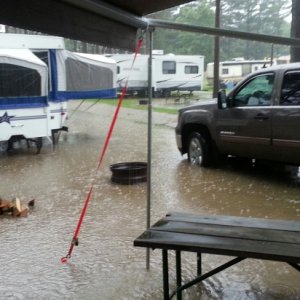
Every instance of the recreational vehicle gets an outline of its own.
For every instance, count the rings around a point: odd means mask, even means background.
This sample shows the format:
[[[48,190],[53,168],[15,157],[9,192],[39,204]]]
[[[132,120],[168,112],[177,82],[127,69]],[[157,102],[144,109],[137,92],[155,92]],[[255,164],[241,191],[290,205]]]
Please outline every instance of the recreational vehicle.
[[[23,80],[18,81],[16,76],[10,78],[10,86],[13,86],[19,91],[17,95],[7,93],[6,89],[9,84],[2,80],[2,92],[0,89],[0,139],[3,149],[9,146],[9,142],[19,138],[29,139],[36,141],[39,149],[42,144],[42,137],[52,137],[53,143],[55,133],[61,130],[66,130],[65,122],[67,118],[67,101],[74,99],[101,98],[114,97],[116,93],[116,64],[114,60],[98,55],[90,56],[77,53],[73,53],[64,49],[64,39],[57,37],[34,35],[0,34],[0,50],[7,54],[12,53],[18,54],[18,58],[9,56],[10,60],[4,55],[0,63],[1,77],[8,78],[7,70],[10,68],[15,69],[21,69],[20,65],[24,64],[30,59],[38,65],[43,66],[46,70],[46,76],[40,79],[47,81],[43,86],[46,90],[41,91],[41,103],[37,103],[37,99],[22,89]],[[37,119],[34,115],[36,106],[43,109],[44,114],[40,113],[42,122],[31,126],[32,121]],[[36,89],[41,85],[35,77],[26,77],[28,85]],[[25,124],[16,124],[16,119],[10,116],[17,116],[19,121],[21,117]],[[8,127],[14,128],[19,127],[19,132],[8,130]],[[40,127],[39,136],[32,127]],[[14,50],[4,49],[8,47]],[[17,96],[21,99],[13,99]],[[27,98],[25,102],[23,98]]]
[[[49,114],[48,123],[52,137],[54,137],[54,133],[60,130],[64,130],[68,129],[64,126],[67,116],[67,102],[55,99],[51,99],[50,94],[52,89],[51,74],[51,61],[49,53],[50,49],[55,50],[62,50],[65,48],[64,39],[60,37],[50,36],[37,35],[17,34],[0,34],[0,49],[8,49],[6,48],[14,49],[30,49],[31,52],[47,65],[47,79],[48,83],[47,98],[47,114]],[[24,107],[21,113],[25,113]],[[22,136],[27,137],[25,134]],[[30,113],[30,110],[27,112]],[[42,136],[46,136],[45,134]]]
[[[48,91],[48,69],[46,64],[39,59],[28,49],[0,49],[0,150],[6,150],[9,145],[9,141],[13,142],[14,140],[25,137],[29,140],[31,139],[36,141],[39,150],[41,146],[41,137],[51,135],[51,129],[49,125],[50,118],[47,99]]]
[[[189,91],[195,91],[203,89],[204,57],[199,55],[176,55],[172,54],[162,55],[154,54],[152,62],[152,88],[155,96],[165,96],[169,95],[171,91],[176,91],[180,90]],[[132,94],[137,93],[141,95],[147,94],[148,86],[148,55],[138,54],[133,67],[132,65],[134,54],[111,54],[106,56],[114,59],[117,64],[117,84],[120,91],[123,88],[128,78],[128,84],[127,91]]]
[[[224,61],[219,63],[219,78],[222,83],[227,86],[233,86],[238,82],[245,76],[257,70],[271,65],[270,60],[245,60],[241,58],[230,61]],[[208,83],[212,84],[214,75],[214,63],[212,62],[207,64],[207,71],[206,76]]]

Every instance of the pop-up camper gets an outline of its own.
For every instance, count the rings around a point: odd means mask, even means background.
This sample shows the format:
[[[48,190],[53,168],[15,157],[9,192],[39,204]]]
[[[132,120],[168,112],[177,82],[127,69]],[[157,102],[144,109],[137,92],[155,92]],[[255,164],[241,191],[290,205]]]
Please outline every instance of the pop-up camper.
[[[101,55],[79,53],[75,53],[65,50],[50,50],[51,62],[51,80],[52,86],[50,96],[51,100],[87,99],[92,98],[110,98],[115,97],[116,87],[116,64],[114,60],[105,57]]]
[[[44,136],[51,136],[51,131],[49,124],[49,117],[47,95],[48,97],[48,69],[46,64],[39,59],[28,49],[0,49],[0,144],[2,149],[8,148],[8,140],[19,138],[33,139],[39,143],[41,142],[40,138]]]
[[[49,52],[50,50],[55,51],[63,51],[65,48],[64,38],[53,36],[36,35],[20,34],[9,34],[5,33],[0,35],[0,48],[4,49],[8,48],[15,49],[28,49],[33,52],[36,56],[46,64],[48,68],[48,91],[47,95],[48,112],[50,115],[49,123],[49,127],[51,131],[52,136],[54,136],[54,133],[60,130],[66,130],[65,123],[67,116],[67,104],[66,100],[61,101],[56,99],[50,99],[49,94],[52,88],[51,71],[51,64],[52,64]]]
[[[63,49],[51,49],[47,51],[32,51],[44,61],[48,61],[50,81],[49,95],[48,96],[50,115],[50,126],[52,130],[52,135],[54,140],[54,133],[60,130],[65,130],[66,126],[64,125],[67,117],[67,101],[71,100],[101,98],[113,98],[116,94],[116,64],[114,60],[98,55],[74,53]]]
[[[87,54],[73,53],[64,49],[64,42],[62,38],[56,37],[36,35],[0,34],[0,49],[7,53],[7,49],[3,49],[8,45],[16,49],[12,52],[17,52],[23,50],[24,55],[19,57],[19,61],[27,61],[27,56],[42,65],[46,68],[46,89],[43,100],[43,105],[46,115],[47,129],[42,125],[38,127],[44,128],[36,140],[41,148],[42,137],[47,137],[52,136],[52,141],[54,141],[54,134],[61,130],[66,130],[65,122],[67,118],[67,101],[74,99],[105,98],[115,97],[116,93],[116,65],[115,61],[100,55],[91,55]],[[22,125],[17,135],[13,135],[10,131],[5,130],[2,134],[1,126],[7,115],[12,115],[8,104],[13,102],[8,98],[6,102],[6,110],[3,116],[0,120],[0,142],[5,149],[9,141],[19,138],[32,138],[33,133],[28,135],[28,131],[22,131]],[[18,114],[27,115],[32,115],[31,108],[36,105],[34,101],[38,101],[32,97],[27,98],[27,107],[13,107],[18,110]],[[21,91],[20,83],[16,76],[10,78],[11,84]],[[27,82],[37,90],[37,81],[30,81],[29,77]],[[16,62],[11,60],[10,64],[12,68],[16,68]],[[20,92],[20,97],[27,95]],[[6,70],[2,71],[5,77]],[[7,84],[2,83],[4,88]]]

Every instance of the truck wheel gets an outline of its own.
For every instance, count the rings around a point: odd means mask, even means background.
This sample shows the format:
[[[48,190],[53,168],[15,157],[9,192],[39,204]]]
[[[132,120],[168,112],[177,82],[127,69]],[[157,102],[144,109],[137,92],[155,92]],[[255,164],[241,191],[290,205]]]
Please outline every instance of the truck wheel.
[[[193,132],[190,136],[189,140],[188,149],[188,159],[191,164],[205,167],[209,166],[211,163],[211,153],[209,153],[209,145],[205,137],[199,133],[197,132]]]

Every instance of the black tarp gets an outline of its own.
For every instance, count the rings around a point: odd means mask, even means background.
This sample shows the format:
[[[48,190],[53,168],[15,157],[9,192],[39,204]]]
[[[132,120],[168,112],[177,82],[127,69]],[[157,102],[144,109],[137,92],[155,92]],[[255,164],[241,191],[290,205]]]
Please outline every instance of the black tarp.
[[[136,39],[137,29],[147,27],[147,23],[141,17],[141,16],[192,1],[188,0],[120,0],[102,1],[88,0],[10,0],[1,2],[0,19],[0,24],[3,24],[69,38],[97,44],[115,48],[127,49],[133,51],[136,43]]]

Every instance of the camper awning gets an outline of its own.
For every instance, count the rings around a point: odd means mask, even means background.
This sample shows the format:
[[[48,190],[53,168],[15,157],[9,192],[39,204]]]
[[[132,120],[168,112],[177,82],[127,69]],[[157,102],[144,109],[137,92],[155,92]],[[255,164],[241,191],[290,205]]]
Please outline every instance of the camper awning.
[[[148,24],[141,16],[189,2],[190,0],[118,0],[110,0],[106,1],[94,0],[11,0],[1,2],[0,19],[0,24],[33,30],[45,33],[98,44],[114,48],[121,48],[130,50],[134,50],[137,29],[142,28],[146,28]]]

